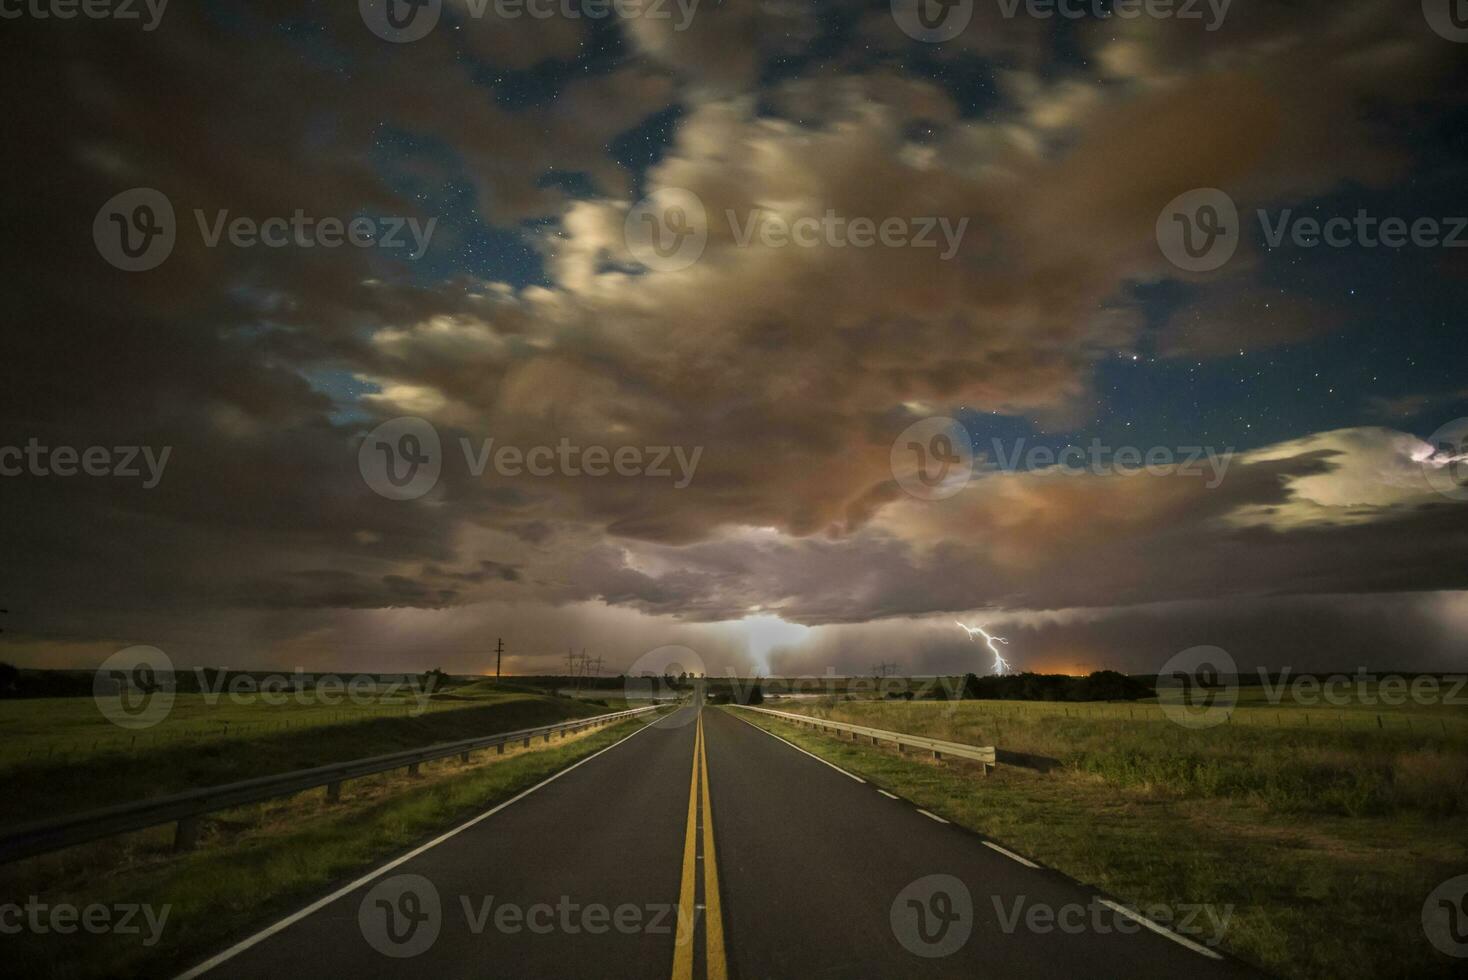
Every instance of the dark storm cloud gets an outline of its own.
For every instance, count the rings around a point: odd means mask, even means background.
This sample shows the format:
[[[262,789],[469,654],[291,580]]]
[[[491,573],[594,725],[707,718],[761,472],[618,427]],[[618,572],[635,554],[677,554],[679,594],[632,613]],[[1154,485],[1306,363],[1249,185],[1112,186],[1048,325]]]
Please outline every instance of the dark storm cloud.
[[[465,607],[521,603],[519,615],[549,631],[559,608],[595,624],[586,604],[707,624],[764,611],[815,624],[983,608],[1101,607],[1210,597],[1462,588],[1463,511],[1420,488],[1379,499],[1322,491],[1371,482],[1355,460],[1410,461],[1410,439],[1377,433],[1243,460],[1216,491],[1155,477],[988,477],[945,506],[919,507],[894,488],[888,449],[909,421],[958,406],[1055,421],[1082,416],[1098,359],[1133,348],[1144,329],[1129,288],[1181,275],[1158,254],[1152,223],[1170,197],[1194,186],[1228,186],[1242,207],[1395,177],[1409,161],[1399,125],[1420,105],[1442,100],[1443,45],[1379,4],[1309,6],[1307,33],[1291,15],[1254,13],[1201,49],[1169,25],[1137,24],[1080,33],[1104,80],[1049,63],[1044,31],[1027,21],[973,35],[940,57],[1000,56],[998,107],[976,118],[939,83],[902,77],[904,41],[884,18],[860,22],[874,52],[831,57],[819,71],[761,88],[763,60],[813,37],[812,16],[792,4],[721,8],[683,34],[649,21],[618,26],[633,57],[569,72],[587,34],[569,21],[471,22],[411,45],[385,45],[363,27],[352,4],[321,5],[308,24],[293,4],[261,3],[233,10],[176,6],[150,35],[86,23],[12,24],[26,42],[0,68],[12,109],[1,157],[12,180],[0,229],[10,283],[3,444],[172,446],[172,462],[157,490],[93,480],[5,479],[6,602],[23,616],[12,633],[110,639],[183,634],[182,620],[248,626],[257,658],[318,636],[348,637],[372,616],[459,615],[454,639],[484,624]],[[745,248],[715,227],[704,260],[682,273],[634,274],[622,230],[635,180],[608,149],[617,137],[675,103],[684,113],[640,188],[690,188],[711,212],[967,218],[970,231],[952,262],[918,250]],[[545,257],[544,284],[518,289],[427,261],[419,266],[363,250],[206,248],[191,214],[430,217],[431,193],[463,178],[483,222],[533,242]],[[1201,357],[1294,342],[1336,325],[1306,298],[1265,299],[1246,249],[1222,288],[1204,289],[1160,334],[1163,353]],[[472,476],[456,456],[459,437],[525,446],[554,443],[703,447],[693,483]],[[355,468],[361,433],[397,413],[431,418],[453,460],[433,494],[406,504],[371,494]],[[152,273],[124,274],[101,261],[89,234],[99,204],[137,184],[165,190],[181,219],[176,251]],[[381,391],[345,407],[319,381],[322,371],[358,376]],[[593,195],[569,200],[549,171],[584,175]],[[801,123],[761,112],[763,97]]]

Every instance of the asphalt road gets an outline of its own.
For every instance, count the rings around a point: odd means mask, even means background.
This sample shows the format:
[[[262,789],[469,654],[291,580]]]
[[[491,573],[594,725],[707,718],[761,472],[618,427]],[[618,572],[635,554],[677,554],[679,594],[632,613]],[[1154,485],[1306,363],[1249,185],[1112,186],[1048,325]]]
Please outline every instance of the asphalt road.
[[[1254,975],[1235,962],[1210,957],[1122,916],[1081,885],[995,849],[975,834],[929,817],[911,803],[883,793],[723,710],[683,708],[470,823],[339,889],[185,974],[251,978],[290,976],[535,978],[624,977],[717,980],[721,978],[1040,977],[1212,978]],[[1201,912],[1195,924],[1206,938],[1212,927]]]

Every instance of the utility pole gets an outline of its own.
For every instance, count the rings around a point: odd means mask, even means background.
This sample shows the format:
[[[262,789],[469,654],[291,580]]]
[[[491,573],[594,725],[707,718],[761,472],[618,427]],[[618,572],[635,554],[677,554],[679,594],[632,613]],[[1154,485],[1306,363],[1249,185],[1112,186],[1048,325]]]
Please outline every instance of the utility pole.
[[[501,661],[503,649],[503,642],[502,638],[497,638],[496,655],[496,680],[499,681],[501,674]]]

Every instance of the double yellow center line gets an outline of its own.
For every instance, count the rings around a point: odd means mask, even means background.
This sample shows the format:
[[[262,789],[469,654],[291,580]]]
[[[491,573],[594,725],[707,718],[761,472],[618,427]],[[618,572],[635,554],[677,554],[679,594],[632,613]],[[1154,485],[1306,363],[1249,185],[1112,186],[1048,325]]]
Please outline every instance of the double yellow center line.
[[[727,969],[707,765],[701,707],[697,715],[693,760],[672,975],[673,980],[694,980],[695,937],[698,915],[697,899],[700,809],[702,818],[703,902],[705,980],[727,980]]]

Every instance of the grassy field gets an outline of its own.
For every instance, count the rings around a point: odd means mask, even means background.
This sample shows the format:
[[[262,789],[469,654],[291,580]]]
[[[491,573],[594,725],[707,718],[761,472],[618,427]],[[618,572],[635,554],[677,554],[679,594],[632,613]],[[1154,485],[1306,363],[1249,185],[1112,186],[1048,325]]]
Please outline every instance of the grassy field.
[[[15,975],[83,980],[94,977],[171,975],[273,918],[304,904],[327,888],[544,779],[556,771],[628,735],[650,719],[635,719],[607,728],[526,749],[512,745],[503,756],[480,752],[467,766],[454,758],[425,765],[417,778],[398,772],[354,780],[344,787],[340,803],[324,807],[319,791],[230,811],[209,820],[199,850],[181,856],[169,852],[170,827],[129,835],[125,843],[99,842],[0,868],[0,902],[24,902],[31,895],[46,903],[100,904],[141,903],[170,907],[158,942],[147,946],[148,928],[139,935],[38,935],[27,932],[5,938],[6,968]]]
[[[997,702],[775,701],[765,707],[1049,757],[1061,764],[1047,773],[1001,766],[986,780],[969,767],[900,757],[892,750],[845,743],[778,720],[736,712],[962,825],[973,828],[1040,862],[1138,905],[1199,903],[1234,909],[1223,946],[1273,973],[1291,977],[1450,976],[1458,964],[1432,950],[1419,922],[1422,902],[1438,883],[1468,869],[1468,734],[1458,710],[1407,711],[1334,709],[1241,704],[1230,723],[1209,729],[1186,729],[1167,721],[1156,705],[1073,705]]]
[[[0,739],[12,748],[0,757],[0,775],[10,791],[0,796],[0,827],[121,802],[403,749],[605,713],[616,708],[480,682],[457,689],[420,713],[412,702],[351,705],[232,703],[226,698],[211,706],[199,695],[179,695],[168,718],[135,740],[102,717],[89,697],[0,701]]]

